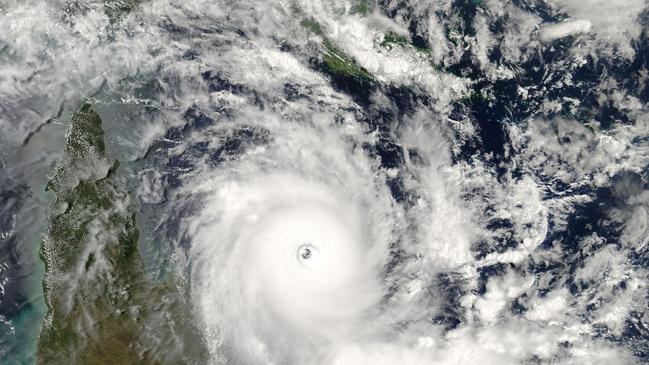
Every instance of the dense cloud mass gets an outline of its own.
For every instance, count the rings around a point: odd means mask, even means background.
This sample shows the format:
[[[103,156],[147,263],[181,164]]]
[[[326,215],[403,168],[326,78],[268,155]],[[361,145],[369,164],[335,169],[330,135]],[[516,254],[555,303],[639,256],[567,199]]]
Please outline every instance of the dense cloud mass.
[[[2,363],[383,364],[637,364],[649,361],[649,73],[648,6],[645,0],[226,1],[12,0],[0,4],[0,335],[0,359]]]

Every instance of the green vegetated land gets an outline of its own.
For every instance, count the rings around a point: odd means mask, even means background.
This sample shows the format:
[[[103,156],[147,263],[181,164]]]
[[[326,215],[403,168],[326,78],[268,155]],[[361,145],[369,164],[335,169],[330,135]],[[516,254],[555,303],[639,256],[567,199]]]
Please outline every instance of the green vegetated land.
[[[394,33],[390,32],[386,34],[385,35],[382,42],[381,41],[381,46],[386,47],[390,47],[395,44],[398,45],[405,46],[409,44],[409,40],[405,37],[401,35]]]
[[[322,61],[325,71],[332,75],[347,77],[360,82],[373,82],[374,78],[372,74],[356,62],[353,57],[349,56],[341,50],[329,39],[325,35],[322,26],[315,19],[309,18],[303,18],[300,24],[308,31],[322,38],[324,49]],[[425,47],[420,47],[414,44],[406,37],[389,31],[384,37],[380,45],[385,48],[390,49],[396,46],[409,47],[426,54],[430,54],[430,49]],[[365,2],[361,2],[356,6],[365,10],[356,12],[365,13],[368,11],[369,3]],[[295,11],[299,14],[299,10]]]
[[[410,47],[417,51],[421,52],[424,54],[430,55],[431,49],[423,46],[419,46],[411,41],[408,37],[392,32],[389,32],[384,35],[382,42],[379,44],[383,47],[387,49],[391,49],[395,46],[406,47]]]
[[[324,63],[328,70],[333,73],[345,75],[358,80],[367,81],[372,81],[373,79],[372,75],[364,68],[357,63],[352,57],[347,55],[339,49],[333,45],[330,41],[326,40],[325,43]]]
[[[98,6],[101,6],[104,13],[108,18],[111,24],[117,24],[135,8],[142,0],[104,0],[103,3],[73,1],[69,1],[64,4],[64,13],[63,20],[69,23],[74,23],[77,17]]]
[[[315,19],[306,18],[301,21],[301,25],[310,32],[323,38],[324,51],[322,60],[325,71],[331,74],[348,77],[356,80],[369,82],[373,81],[373,77],[366,69],[361,66],[351,57],[335,46],[334,43],[325,37],[321,26]]]
[[[166,308],[160,303],[157,311],[166,311],[181,318],[182,308],[179,308],[177,302],[162,300],[174,295],[169,284],[157,284],[147,279],[138,250],[138,231],[133,200],[125,190],[118,175],[119,162],[107,159],[101,117],[87,103],[72,116],[64,153],[51,175],[46,190],[52,194],[48,230],[42,242],[41,256],[46,267],[44,285],[48,314],[41,332],[36,358],[43,364],[159,364],[156,355],[147,344],[146,330],[164,330],[165,323],[157,324],[159,328],[145,328],[148,325],[147,316],[153,313],[152,303],[173,302]],[[200,339],[195,341],[200,347]]]
[[[362,0],[358,1],[354,4],[353,5],[351,9],[351,13],[355,14],[359,14],[364,16],[369,14],[373,9],[373,5],[372,2],[365,0]]]

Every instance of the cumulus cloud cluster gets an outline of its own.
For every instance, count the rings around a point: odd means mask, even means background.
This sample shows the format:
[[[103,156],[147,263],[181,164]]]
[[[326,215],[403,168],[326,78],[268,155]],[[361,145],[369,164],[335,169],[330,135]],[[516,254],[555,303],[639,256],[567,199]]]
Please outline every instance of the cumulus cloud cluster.
[[[614,184],[610,181],[625,172],[641,174],[648,161],[646,107],[634,96],[604,92],[615,87],[601,82],[600,98],[630,112],[634,123],[603,130],[600,124],[555,115],[496,121],[503,136],[485,136],[486,125],[459,107],[472,102],[496,105],[491,89],[470,90],[491,81],[514,80],[526,72],[521,65],[567,36],[596,37],[591,49],[608,51],[613,44],[629,59],[635,57],[632,42],[643,30],[637,18],[645,8],[644,1],[552,1],[554,11],[567,13],[570,19],[549,23],[527,6],[484,0],[468,22],[450,1],[387,3],[362,11],[347,1],[323,2],[195,1],[182,3],[158,0],[144,3],[114,24],[98,3],[64,23],[57,16],[61,4],[9,5],[0,29],[0,56],[7,66],[0,73],[0,108],[2,138],[22,140],[50,117],[68,112],[83,99],[91,96],[105,115],[109,151],[134,162],[139,203],[154,207],[158,227],[169,228],[169,250],[163,252],[186,281],[192,311],[214,364],[520,364],[525,362],[575,364],[633,363],[632,351],[612,340],[623,335],[626,320],[646,306],[646,271],[632,262],[632,256],[645,251],[649,217],[645,187],[631,178]],[[601,216],[606,228],[621,225],[620,242],[609,242],[603,234],[569,235],[577,210],[597,199],[589,189],[610,189],[619,205]],[[362,85],[368,96],[362,101],[322,69],[324,51],[342,53],[372,77]],[[559,101],[536,96],[573,83],[568,76],[547,87],[536,85],[516,89],[521,104],[537,105],[542,112],[562,110]],[[476,140],[503,137],[501,154],[475,147]],[[582,262],[575,259],[574,244],[585,249]],[[560,59],[567,64],[583,64],[579,58]],[[460,62],[473,64],[475,69],[455,67]],[[596,333],[605,325],[609,338]],[[539,83],[555,76],[549,70]],[[315,30],[305,30],[306,19]]]
[[[590,0],[585,1],[563,0],[552,0],[550,3],[577,20],[563,25],[563,27],[554,29],[555,33],[560,29],[566,32],[569,24],[571,33],[582,32],[590,30],[591,26],[586,26],[587,22],[592,24],[592,30],[601,44],[605,44],[618,50],[622,56],[632,58],[635,53],[632,47],[632,42],[637,39],[645,29],[640,20],[641,13],[647,10],[647,2],[642,0],[620,1]]]

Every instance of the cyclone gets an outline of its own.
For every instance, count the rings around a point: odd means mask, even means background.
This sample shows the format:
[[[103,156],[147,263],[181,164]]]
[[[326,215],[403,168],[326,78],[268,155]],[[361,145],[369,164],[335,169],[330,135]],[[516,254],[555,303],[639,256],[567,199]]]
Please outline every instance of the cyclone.
[[[636,365],[649,361],[649,9],[646,0],[330,0],[5,0],[0,3],[0,364],[382,365]]]
[[[292,342],[292,346],[309,347],[299,343],[303,332],[308,332],[307,337],[330,336],[363,319],[363,313],[378,303],[381,297],[379,261],[373,251],[386,249],[373,247],[374,239],[381,245],[380,239],[376,240],[361,219],[353,204],[343,203],[329,191],[303,182],[305,191],[276,177],[267,177],[264,181],[268,196],[260,197],[262,201],[236,202],[241,211],[225,212],[221,227],[211,227],[194,237],[201,242],[197,250],[209,268],[198,268],[196,282],[209,282],[199,289],[203,296],[216,297],[200,300],[205,308],[227,313],[236,310],[226,321],[233,324],[249,321],[248,325],[262,332],[247,334],[261,336],[273,343],[273,336],[285,332],[296,337],[282,340]],[[240,307],[252,313],[237,313]],[[239,196],[246,191],[229,191]],[[223,237],[232,241],[221,242],[217,237]],[[229,204],[219,200],[210,204]],[[205,245],[217,245],[216,251]],[[218,303],[226,295],[226,303]],[[209,313],[206,320],[213,321]]]
[[[317,129],[307,126],[290,133],[281,133],[260,157],[251,153],[248,160],[234,162],[217,173],[209,172],[200,177],[199,190],[192,192],[201,196],[198,218],[192,225],[192,289],[209,337],[221,346],[231,349],[229,355],[242,362],[251,361],[318,363],[325,360],[336,343],[359,336],[364,323],[370,322],[379,310],[384,296],[385,267],[389,259],[390,248],[398,234],[399,209],[394,205],[379,173],[372,170],[373,162],[362,153],[354,154],[338,135],[327,136],[332,142],[326,151],[310,148],[307,133],[315,134]],[[321,162],[344,155],[347,163],[320,170]],[[280,147],[291,144],[290,150]]]

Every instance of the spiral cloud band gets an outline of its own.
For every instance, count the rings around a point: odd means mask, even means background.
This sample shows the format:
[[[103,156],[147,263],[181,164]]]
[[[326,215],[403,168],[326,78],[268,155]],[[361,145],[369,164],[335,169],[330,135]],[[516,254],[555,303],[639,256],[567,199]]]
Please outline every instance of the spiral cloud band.
[[[71,209],[78,235],[53,220],[48,232],[60,232],[62,242],[75,235],[74,251],[44,235],[43,248],[55,248],[63,259],[42,249],[48,278],[66,285],[48,310],[60,316],[62,328],[45,320],[41,349],[74,363],[82,354],[118,363],[102,342],[133,350],[126,357],[137,363],[243,365],[635,364],[649,359],[649,167],[649,42],[646,0],[529,0],[523,1],[313,0],[151,0],[7,1],[0,18],[0,105],[0,152],[24,182],[43,180],[42,188],[15,193],[41,199],[48,171],[61,173],[71,188],[93,176],[103,195],[81,183],[79,197],[57,197],[61,205],[42,209],[58,215]],[[58,157],[77,145],[74,122],[85,125],[101,158],[83,150],[70,161]],[[11,237],[21,218],[7,212],[0,238]],[[13,212],[19,205],[0,193],[0,211]],[[0,308],[31,307],[5,301],[4,283],[0,282]],[[92,311],[94,298],[116,301],[99,313]],[[0,273],[13,272],[21,274],[0,264]],[[11,254],[22,249],[6,244]],[[1,312],[0,327],[9,322]]]
[[[199,193],[203,197],[200,218],[193,229],[192,244],[194,290],[208,335],[217,340],[221,349],[231,349],[230,355],[243,363],[260,361],[302,363],[320,363],[332,355],[328,349],[361,335],[358,329],[376,313],[382,299],[386,294],[383,283],[396,217],[385,187],[378,184],[359,189],[361,182],[377,180],[367,168],[355,168],[354,163],[372,164],[363,153],[352,153],[338,136],[330,134],[324,138],[332,140],[327,152],[308,148],[309,134],[319,131],[314,127],[304,127],[293,132],[283,131],[275,138],[288,140],[293,152],[284,151],[279,140],[264,149],[264,154],[249,153],[246,160],[233,162],[220,173],[201,178]],[[347,163],[324,170],[317,168],[321,161],[343,155]],[[300,166],[300,170],[291,171],[288,165]]]

